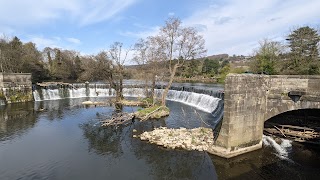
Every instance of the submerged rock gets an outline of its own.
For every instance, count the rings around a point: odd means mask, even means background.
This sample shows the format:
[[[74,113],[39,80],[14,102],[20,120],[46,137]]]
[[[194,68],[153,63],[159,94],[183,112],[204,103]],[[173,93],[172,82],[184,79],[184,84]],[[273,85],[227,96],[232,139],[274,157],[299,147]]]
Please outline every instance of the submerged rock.
[[[106,103],[100,102],[95,102],[89,101],[85,101],[81,103],[84,105],[102,105]]]
[[[159,127],[161,128],[157,128],[152,131],[143,133],[139,136],[136,136],[142,140],[146,140],[150,142],[151,143],[166,147],[167,148],[173,149],[180,148],[188,150],[192,150],[205,151],[208,149],[213,146],[213,134],[212,129],[208,128],[203,128],[203,127],[191,129],[182,128],[178,129],[169,129],[165,127]]]

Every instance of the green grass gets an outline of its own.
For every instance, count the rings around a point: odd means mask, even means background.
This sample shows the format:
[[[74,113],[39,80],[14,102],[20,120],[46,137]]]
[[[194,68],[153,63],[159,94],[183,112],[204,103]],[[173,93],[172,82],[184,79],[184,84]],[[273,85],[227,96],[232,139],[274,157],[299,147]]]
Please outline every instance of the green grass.
[[[170,110],[166,107],[164,107],[157,105],[155,106],[154,106],[147,108],[139,110],[138,109],[139,113],[146,114],[148,114],[161,107],[163,107],[160,109],[165,108],[168,110]]]
[[[158,109],[159,108],[160,108],[159,110],[160,114],[157,113],[153,114],[153,117],[156,118],[160,118],[161,116],[161,112],[165,111],[169,112],[170,111],[168,107],[157,105],[150,107],[144,109],[138,110],[138,116],[142,117],[146,116],[150,113]]]

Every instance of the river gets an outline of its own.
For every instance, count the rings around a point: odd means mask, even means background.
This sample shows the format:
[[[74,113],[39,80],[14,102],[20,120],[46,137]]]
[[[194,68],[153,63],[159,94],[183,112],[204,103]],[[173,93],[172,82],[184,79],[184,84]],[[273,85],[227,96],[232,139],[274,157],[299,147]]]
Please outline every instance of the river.
[[[125,127],[113,128],[103,128],[99,127],[99,121],[106,119],[114,112],[114,108],[110,106],[96,107],[85,106],[80,103],[87,100],[98,101],[105,101],[110,97],[86,97],[84,98],[71,98],[22,103],[0,106],[0,180],[25,179],[145,179],[317,179],[320,168],[320,153],[319,149],[292,142],[288,140],[281,140],[277,143],[272,137],[264,136],[262,149],[230,159],[225,159],[203,152],[179,150],[168,150],[132,137],[134,128],[138,131],[136,134],[151,130],[155,127],[166,126],[172,128],[184,127],[189,128],[202,126],[207,127],[199,119],[199,115],[206,122],[214,126],[218,119],[213,119],[211,113],[197,107],[199,104],[185,103],[176,99],[166,102],[172,113],[166,118],[144,122],[135,122]],[[123,107],[123,111],[131,112],[136,110],[140,107]]]

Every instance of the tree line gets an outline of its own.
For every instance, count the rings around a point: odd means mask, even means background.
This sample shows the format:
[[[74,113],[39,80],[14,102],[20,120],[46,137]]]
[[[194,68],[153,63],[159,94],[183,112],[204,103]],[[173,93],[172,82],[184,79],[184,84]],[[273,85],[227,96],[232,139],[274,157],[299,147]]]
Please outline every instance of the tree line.
[[[175,76],[186,77],[186,78],[199,76],[206,77],[214,77],[223,80],[226,75],[230,72],[244,72],[244,69],[231,67],[233,66],[228,61],[238,57],[234,56],[222,55],[212,58],[203,58],[206,54],[205,41],[195,28],[182,26],[180,19],[171,16],[160,29],[157,34],[137,41],[132,48],[124,48],[123,43],[115,42],[106,50],[94,55],[82,55],[78,52],[73,50],[65,50],[58,48],[46,47],[40,52],[34,43],[30,42],[24,43],[17,37],[11,39],[4,37],[0,38],[0,68],[1,72],[26,73],[32,73],[33,82],[50,81],[78,81],[82,82],[87,81],[106,81],[115,89],[118,99],[122,99],[123,80],[132,76],[126,65],[129,51],[133,51],[134,55],[132,60],[136,62],[139,66],[136,67],[140,75],[140,79],[151,85],[151,92],[150,97],[154,97],[154,87],[157,80],[167,81],[162,99],[163,106],[166,96]],[[306,26],[293,30],[286,38],[289,45],[283,45],[279,42],[271,41],[267,39],[260,42],[260,46],[256,51],[250,63],[250,70],[255,73],[272,74],[320,74],[319,47],[320,38],[318,32],[314,29]]]
[[[184,66],[186,61],[204,56],[206,52],[204,38],[192,27],[183,27],[180,19],[171,16],[160,29],[158,34],[138,41],[133,48],[124,48],[123,43],[115,42],[111,44],[108,50],[102,51],[95,55],[80,56],[80,53],[72,50],[64,50],[57,48],[46,47],[41,52],[37,49],[35,44],[31,42],[23,43],[17,36],[11,39],[2,37],[0,40],[0,67],[2,72],[15,73],[32,73],[33,77],[33,82],[48,81],[52,80],[63,81],[107,81],[116,92],[116,96],[118,100],[122,99],[123,80],[129,76],[126,66],[127,58],[129,51],[134,51],[134,61],[144,67],[139,71],[144,75],[143,79],[152,81],[152,92],[150,97],[154,97],[154,91],[155,81],[162,77],[169,77],[162,98],[162,105],[165,105],[165,98],[176,74],[178,69]]]
[[[319,44],[320,38],[319,34],[316,29],[312,28],[308,26],[304,26],[296,29],[291,32],[285,38],[287,42],[285,45],[279,42],[266,39],[260,42],[259,48],[255,51],[253,60],[250,65],[250,70],[255,73],[268,74],[278,74],[301,75],[316,75],[320,74],[320,65],[319,50],[320,52]]]

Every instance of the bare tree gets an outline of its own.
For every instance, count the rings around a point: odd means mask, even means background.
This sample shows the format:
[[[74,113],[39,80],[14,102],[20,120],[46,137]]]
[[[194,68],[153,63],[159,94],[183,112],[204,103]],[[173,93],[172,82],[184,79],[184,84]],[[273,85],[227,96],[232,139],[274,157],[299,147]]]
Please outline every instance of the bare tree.
[[[146,93],[148,96],[148,85],[149,79],[151,82],[151,92],[150,97],[153,98],[153,102],[155,102],[155,95],[154,90],[155,92],[156,79],[159,75],[163,69],[163,67],[161,67],[161,62],[163,62],[166,58],[165,54],[161,51],[162,49],[157,40],[156,37],[149,37],[145,40],[141,39],[134,45],[135,53],[134,60],[140,65],[140,69],[141,69],[144,75],[143,76],[144,81],[145,79],[146,87]]]
[[[162,98],[162,105],[165,106],[165,100],[167,96],[169,90],[173,82],[176,72],[178,68],[183,66],[186,60],[190,60],[205,55],[206,51],[205,46],[205,41],[201,35],[199,35],[196,29],[192,27],[182,27],[181,22],[178,18],[170,17],[166,22],[166,23],[160,30],[159,35],[155,37],[155,39],[163,50],[166,55],[166,60],[168,63],[170,75],[168,83],[163,93]]]
[[[83,57],[82,61],[83,65],[82,67],[84,70],[81,75],[80,79],[85,80],[104,80],[108,81],[111,87],[115,90],[116,94],[116,101],[119,102],[123,97],[123,82],[125,70],[124,64],[125,64],[129,51],[130,50],[123,51],[123,44],[118,42],[114,42],[110,47],[109,51],[100,51],[97,55],[93,56]]]
[[[130,50],[131,49],[128,49],[123,52],[123,43],[118,42],[114,42],[110,47],[108,54],[110,58],[109,70],[108,79],[111,86],[115,89],[116,93],[116,100],[119,101],[124,98],[123,97],[123,81],[124,77],[125,69],[124,65],[127,59],[128,54]]]

